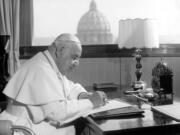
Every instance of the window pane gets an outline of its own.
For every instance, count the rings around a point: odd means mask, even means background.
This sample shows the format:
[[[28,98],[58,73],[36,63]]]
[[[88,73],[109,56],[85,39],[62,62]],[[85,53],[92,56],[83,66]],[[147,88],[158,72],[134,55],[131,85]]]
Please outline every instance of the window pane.
[[[49,45],[57,35],[66,32],[78,35],[83,45],[88,44],[112,44],[117,43],[118,39],[119,27],[119,19],[146,18],[152,18],[157,19],[158,25],[159,37],[160,43],[180,43],[180,4],[179,0],[116,0],[34,0],[34,36],[33,45]]]

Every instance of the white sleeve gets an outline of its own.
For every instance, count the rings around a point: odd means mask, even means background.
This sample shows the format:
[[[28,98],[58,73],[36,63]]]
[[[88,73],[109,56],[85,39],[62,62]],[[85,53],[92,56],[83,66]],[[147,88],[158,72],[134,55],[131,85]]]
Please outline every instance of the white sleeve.
[[[38,111],[39,110],[41,110],[41,114],[43,112],[44,121],[45,120],[50,121],[57,122],[61,125],[68,123],[82,116],[85,112],[90,111],[93,107],[93,105],[90,100],[86,99],[81,99],[83,100],[75,100],[61,101],[57,101],[49,103],[44,105],[38,106],[30,107],[30,112],[33,117],[33,122],[37,123],[37,119],[39,119],[39,113],[33,111],[38,109],[33,109],[39,107]]]
[[[83,86],[78,83],[69,82],[71,83],[70,88],[71,88],[70,91],[71,91],[69,97],[70,95],[70,99],[78,99],[78,98],[80,94],[85,92],[86,94],[87,92]]]

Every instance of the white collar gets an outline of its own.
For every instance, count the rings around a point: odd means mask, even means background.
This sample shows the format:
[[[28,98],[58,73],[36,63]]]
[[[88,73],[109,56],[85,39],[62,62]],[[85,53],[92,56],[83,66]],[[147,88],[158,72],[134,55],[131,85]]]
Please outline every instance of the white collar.
[[[54,60],[48,50],[45,50],[44,53],[46,56],[49,63],[57,74],[58,76],[63,77],[63,76],[59,70]]]

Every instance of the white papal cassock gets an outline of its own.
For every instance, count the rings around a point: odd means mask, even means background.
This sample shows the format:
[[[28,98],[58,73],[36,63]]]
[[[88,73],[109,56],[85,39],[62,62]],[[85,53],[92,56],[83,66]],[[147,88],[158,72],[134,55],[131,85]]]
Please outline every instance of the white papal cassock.
[[[7,85],[3,92],[10,99],[9,104],[6,110],[1,113],[0,119],[7,119],[12,120],[14,124],[26,126],[33,129],[37,135],[71,135],[75,134],[75,130],[73,125],[63,126],[65,123],[70,122],[81,115],[82,112],[92,109],[93,106],[90,100],[86,99],[78,100],[77,99],[80,93],[86,92],[84,88],[79,84],[74,83],[66,78],[65,76],[60,73],[56,65],[48,51],[43,51],[45,52],[40,52],[23,65],[19,69],[10,80]]]

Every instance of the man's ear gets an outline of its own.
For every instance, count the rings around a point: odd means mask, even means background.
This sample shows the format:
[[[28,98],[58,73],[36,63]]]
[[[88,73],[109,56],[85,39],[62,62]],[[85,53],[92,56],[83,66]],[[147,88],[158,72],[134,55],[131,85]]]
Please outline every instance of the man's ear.
[[[57,55],[62,55],[64,53],[65,47],[58,48],[58,46],[55,51],[56,58],[57,57],[59,56]]]

